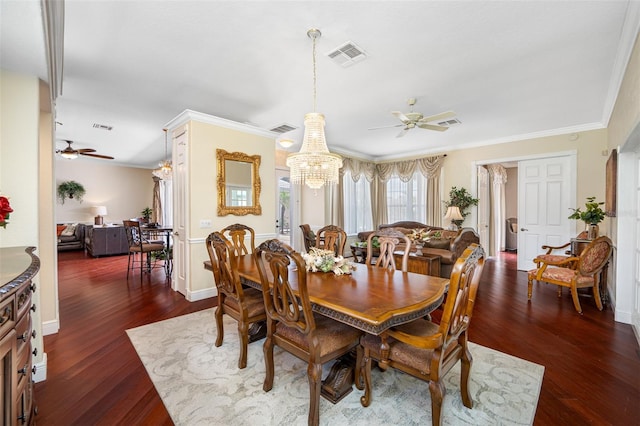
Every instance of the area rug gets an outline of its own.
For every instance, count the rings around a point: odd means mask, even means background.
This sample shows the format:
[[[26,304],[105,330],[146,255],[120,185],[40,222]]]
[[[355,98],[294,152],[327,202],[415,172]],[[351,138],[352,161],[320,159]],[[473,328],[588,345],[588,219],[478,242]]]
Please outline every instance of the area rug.
[[[247,368],[241,370],[237,368],[239,350],[236,323],[226,316],[224,342],[221,347],[214,347],[216,334],[213,308],[128,330],[126,331],[175,424],[184,425],[307,425],[309,391],[305,363],[276,347],[274,352],[275,376],[273,390],[265,393],[262,388],[265,372],[262,344],[264,340],[249,344]],[[446,393],[443,411],[443,425],[532,425],[545,367],[472,343],[470,349],[474,359],[470,381],[470,389],[474,405],[473,410],[463,406],[459,390],[460,364],[446,376]],[[320,425],[350,425],[431,424],[431,406],[428,384],[392,369],[382,372],[374,368],[372,372],[373,393],[371,406],[365,408],[359,403],[362,392],[356,389],[335,405],[321,397]],[[325,366],[323,378],[331,367]]]

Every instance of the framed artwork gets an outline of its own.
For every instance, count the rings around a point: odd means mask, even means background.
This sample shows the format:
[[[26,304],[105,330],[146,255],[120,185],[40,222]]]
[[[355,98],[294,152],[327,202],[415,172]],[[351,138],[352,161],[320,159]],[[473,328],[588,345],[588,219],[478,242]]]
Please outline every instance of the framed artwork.
[[[605,215],[611,217],[616,217],[616,204],[617,182],[617,150],[613,149],[606,163],[606,183],[605,206]]]

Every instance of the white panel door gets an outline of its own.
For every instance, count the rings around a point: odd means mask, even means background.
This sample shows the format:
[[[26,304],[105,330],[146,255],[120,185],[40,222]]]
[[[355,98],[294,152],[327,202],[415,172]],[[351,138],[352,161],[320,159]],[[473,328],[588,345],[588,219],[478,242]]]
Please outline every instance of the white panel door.
[[[187,198],[188,190],[187,167],[187,162],[188,136],[185,128],[174,137],[173,146],[173,152],[174,180],[173,184],[174,204],[174,246],[173,251],[174,260],[174,274],[173,289],[186,296],[187,292],[188,263],[187,228],[187,221],[188,213],[187,208],[188,202]]]
[[[528,270],[534,266],[533,259],[542,252],[541,245],[548,245],[557,246],[569,242],[571,235],[571,223],[568,217],[570,213],[571,198],[575,191],[575,173],[572,158],[568,156],[522,161],[518,163],[518,192],[519,196],[518,215],[518,223],[520,228],[518,234],[518,270]]]
[[[484,248],[486,253],[491,253],[490,247],[489,224],[491,213],[491,207],[489,185],[489,173],[485,166],[477,166],[478,184],[478,230],[480,245]]]

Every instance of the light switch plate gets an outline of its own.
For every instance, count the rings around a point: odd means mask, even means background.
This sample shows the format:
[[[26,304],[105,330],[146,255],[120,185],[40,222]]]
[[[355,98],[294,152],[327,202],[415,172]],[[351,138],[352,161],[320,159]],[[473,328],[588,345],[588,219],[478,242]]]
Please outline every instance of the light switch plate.
[[[212,227],[212,223],[211,220],[200,220],[200,228],[210,228]]]

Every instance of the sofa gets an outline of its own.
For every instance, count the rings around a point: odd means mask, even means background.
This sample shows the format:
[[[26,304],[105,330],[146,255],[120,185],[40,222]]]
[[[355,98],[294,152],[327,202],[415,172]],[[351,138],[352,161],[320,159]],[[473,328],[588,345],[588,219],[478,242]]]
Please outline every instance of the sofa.
[[[432,236],[425,242],[421,252],[426,255],[436,255],[440,257],[440,276],[446,278],[450,277],[454,264],[468,246],[473,243],[479,243],[479,236],[473,228],[462,228],[457,231],[444,230],[443,228],[431,226],[417,222],[405,221],[388,224],[379,225],[379,229],[390,228],[398,229],[406,234],[410,234],[415,229],[421,229],[430,234]],[[358,234],[359,241],[366,241],[368,237],[373,231],[366,231]]]
[[[75,250],[84,249],[84,242],[86,225],[79,223],[66,223],[64,224],[57,224],[57,250],[60,251]]]

